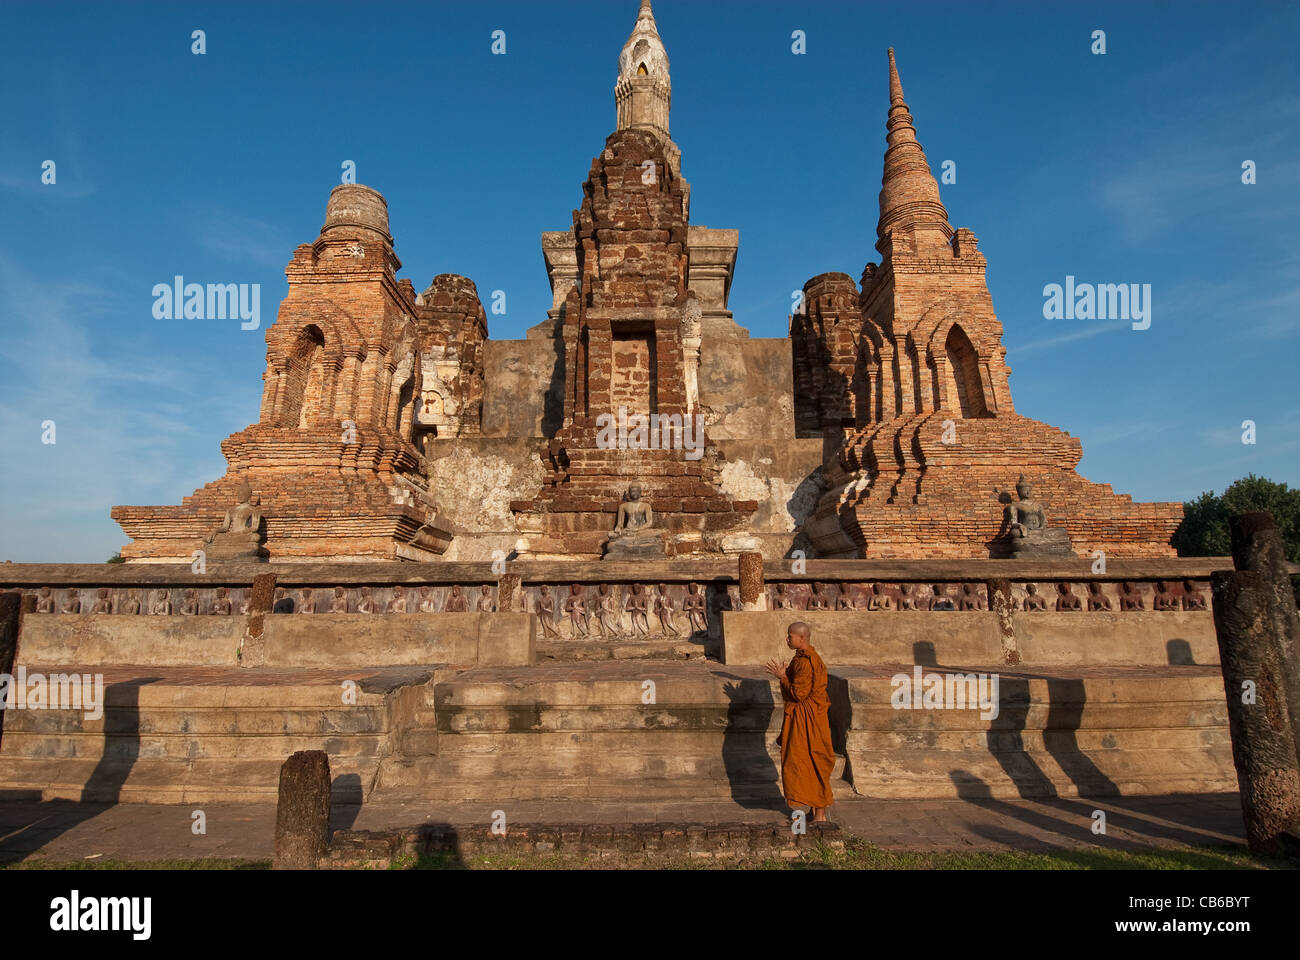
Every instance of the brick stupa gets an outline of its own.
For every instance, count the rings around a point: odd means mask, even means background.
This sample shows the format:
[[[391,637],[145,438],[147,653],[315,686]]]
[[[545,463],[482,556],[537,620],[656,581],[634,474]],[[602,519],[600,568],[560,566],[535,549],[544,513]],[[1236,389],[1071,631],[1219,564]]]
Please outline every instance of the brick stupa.
[[[866,265],[860,291],[847,274],[823,273],[804,285],[806,311],[790,318],[796,370],[797,428],[802,435],[824,434],[843,446],[825,466],[827,489],[807,527],[819,555],[834,557],[998,557],[1009,552],[1002,518],[1017,475],[1024,474],[1047,509],[1049,521],[1066,529],[1079,554],[1102,549],[1112,556],[1174,556],[1169,540],[1182,518],[1181,503],[1140,503],[1077,475],[1081,441],[1046,424],[1014,412],[1001,330],[985,279],[986,262],[970,229],[951,227],[913,123],[890,48],[888,129],[876,246],[883,260]]]
[[[125,560],[188,562],[238,499],[238,487],[245,480],[260,499],[271,560],[382,559],[432,560],[444,552],[452,536],[420,474],[420,451],[415,441],[421,417],[435,433],[439,424],[477,423],[474,365],[486,333],[485,316],[472,282],[459,277],[437,277],[422,297],[415,296],[409,280],[399,281],[385,199],[369,187],[351,184],[333,188],[318,240],[298,247],[286,271],[290,290],[267,334],[267,363],[259,422],[222,441],[230,471],[173,507],[116,506],[111,514],[134,541],[121,550]],[[416,408],[417,373],[423,373],[424,403]]]

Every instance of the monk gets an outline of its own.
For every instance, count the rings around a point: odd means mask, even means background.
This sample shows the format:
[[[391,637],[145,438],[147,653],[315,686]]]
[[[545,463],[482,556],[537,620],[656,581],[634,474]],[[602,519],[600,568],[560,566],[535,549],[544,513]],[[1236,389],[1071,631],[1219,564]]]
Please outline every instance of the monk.
[[[787,667],[774,659],[766,665],[767,672],[779,680],[784,704],[784,718],[781,736],[782,783],[787,802],[791,807],[806,806],[811,808],[814,823],[827,821],[826,809],[833,801],[830,780],[835,762],[828,716],[827,671],[826,665],[810,643],[810,626],[798,620],[788,626],[786,645],[796,653]]]

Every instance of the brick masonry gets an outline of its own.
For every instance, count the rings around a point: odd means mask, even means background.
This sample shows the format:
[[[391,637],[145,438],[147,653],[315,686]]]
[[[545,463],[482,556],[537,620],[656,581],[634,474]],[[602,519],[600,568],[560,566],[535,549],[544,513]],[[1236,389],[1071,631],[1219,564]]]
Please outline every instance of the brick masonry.
[[[1082,451],[1080,440],[1014,411],[1001,329],[985,280],[986,261],[971,230],[951,227],[916,133],[890,49],[890,103],[877,246],[883,260],[867,264],[859,290],[845,273],[822,274],[805,284],[803,309],[791,318],[798,433],[825,436],[838,451],[824,466],[826,489],[807,528],[820,557],[996,557],[1008,554],[1002,515],[1020,473],[1030,480],[1051,524],[1064,527],[1081,557],[1099,549],[1114,557],[1174,556],[1169,540],[1182,518],[1181,503],[1140,504],[1076,474]]]
[[[619,58],[616,129],[592,164],[570,229],[541,236],[554,306],[524,341],[489,341],[485,308],[471,279],[441,273],[419,294],[399,270],[384,197],[369,187],[349,183],[333,189],[318,239],[297,248],[286,270],[290,290],[269,330],[260,421],[222,442],[228,473],[173,506],[117,506],[112,514],[132,540],[121,552],[129,561],[188,562],[235,504],[240,483],[248,479],[264,513],[265,551],[271,560],[485,560],[497,553],[542,559],[598,560],[628,485],[637,480],[655,511],[668,557],[720,556],[758,548],[770,560],[798,551],[825,558],[980,558],[1005,556],[1004,502],[1022,472],[1081,557],[1100,549],[1110,557],[1167,557],[1183,510],[1177,503],[1139,503],[1078,475],[1081,441],[1014,410],[999,323],[985,279],[986,261],[971,230],[952,227],[916,132],[890,50],[887,138],[877,231],[880,262],[867,263],[859,284],[842,272],[809,279],[785,340],[751,340],[726,309],[739,233],[689,224],[690,190],[668,130],[671,87],[666,50],[646,6]],[[606,449],[598,441],[598,417],[630,412],[705,418],[703,457],[690,460],[681,449]]]

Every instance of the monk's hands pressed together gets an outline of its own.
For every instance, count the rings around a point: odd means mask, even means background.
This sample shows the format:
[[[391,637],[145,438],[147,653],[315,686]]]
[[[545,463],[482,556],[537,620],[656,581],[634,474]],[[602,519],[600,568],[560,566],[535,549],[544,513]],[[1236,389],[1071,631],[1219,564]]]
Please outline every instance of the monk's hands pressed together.
[[[768,673],[779,680],[786,678],[786,667],[784,663],[776,659],[772,659],[766,663],[765,668]]]

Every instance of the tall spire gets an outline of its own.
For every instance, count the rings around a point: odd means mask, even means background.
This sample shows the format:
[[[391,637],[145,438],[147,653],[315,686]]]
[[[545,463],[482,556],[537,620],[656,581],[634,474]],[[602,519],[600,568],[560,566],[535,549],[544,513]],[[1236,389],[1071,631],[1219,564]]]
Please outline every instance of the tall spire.
[[[668,57],[655,22],[650,0],[641,0],[638,16],[632,32],[622,50],[618,61],[619,73],[615,88],[617,115],[616,129],[634,128],[650,130],[668,139],[671,86]]]
[[[917,139],[912,117],[906,104],[893,50],[888,50],[890,101],[887,124],[888,134],[879,204],[880,208],[877,249],[885,253],[885,237],[889,231],[908,227],[927,226],[941,231],[945,242],[953,236],[947,213],[940,200],[938,185],[931,172],[921,145]]]

